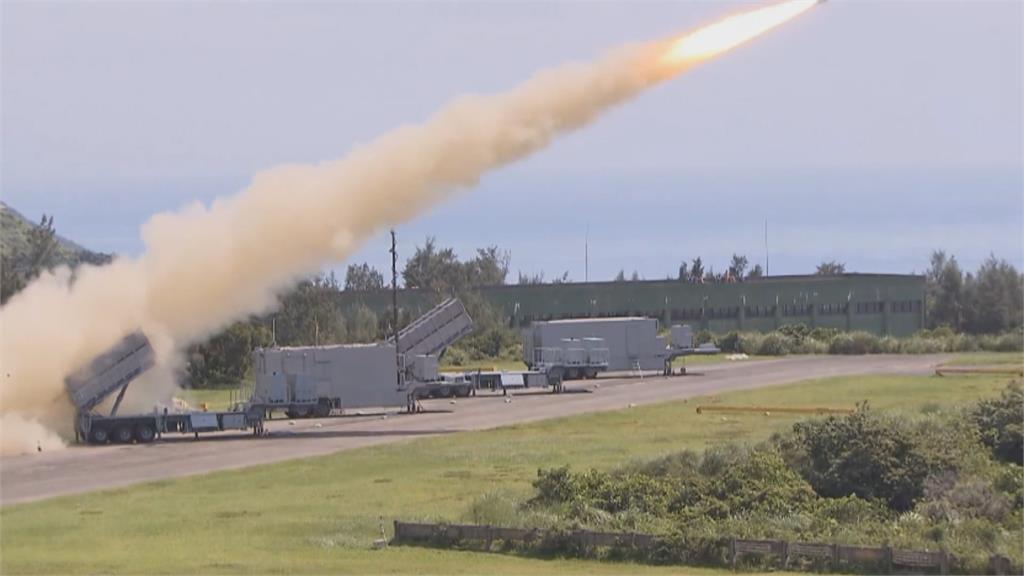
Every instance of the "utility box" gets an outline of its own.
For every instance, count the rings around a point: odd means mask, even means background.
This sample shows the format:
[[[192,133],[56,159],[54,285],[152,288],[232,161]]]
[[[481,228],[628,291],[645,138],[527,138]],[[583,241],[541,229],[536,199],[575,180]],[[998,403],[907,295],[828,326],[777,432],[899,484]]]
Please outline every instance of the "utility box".
[[[411,374],[415,381],[424,382],[437,380],[439,376],[439,362],[437,356],[427,355],[417,355],[413,358]]]
[[[671,341],[671,345],[676,348],[694,348],[694,338],[692,328],[688,325],[676,325],[671,327],[670,331]]]

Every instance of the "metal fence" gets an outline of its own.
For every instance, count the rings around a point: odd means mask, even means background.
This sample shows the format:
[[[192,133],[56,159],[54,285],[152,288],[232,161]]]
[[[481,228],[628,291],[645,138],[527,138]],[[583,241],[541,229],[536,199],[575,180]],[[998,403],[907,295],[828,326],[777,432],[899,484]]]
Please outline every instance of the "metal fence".
[[[755,556],[767,562],[777,562],[782,568],[794,568],[793,564],[802,559],[809,559],[828,564],[834,571],[844,566],[874,568],[888,573],[929,570],[947,575],[955,558],[949,553],[942,551],[903,550],[890,547],[863,547],[834,544],[729,538],[728,543],[728,564],[734,568],[744,557]],[[447,542],[470,541],[482,542],[489,550],[495,541],[524,543],[537,542],[549,534],[545,530],[472,525],[414,523],[395,521],[393,543],[437,544]],[[577,546],[587,548],[622,546],[648,549],[665,542],[660,537],[635,533],[576,530],[565,535],[568,541]],[[990,574],[1013,574],[1019,572],[1006,557],[996,555],[989,558],[988,570]]]

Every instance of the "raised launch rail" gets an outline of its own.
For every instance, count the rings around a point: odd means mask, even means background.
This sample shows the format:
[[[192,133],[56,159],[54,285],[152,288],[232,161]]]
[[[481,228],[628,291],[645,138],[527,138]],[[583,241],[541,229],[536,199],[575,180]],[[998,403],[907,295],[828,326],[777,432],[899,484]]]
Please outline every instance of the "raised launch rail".
[[[154,352],[147,337],[140,330],[130,334],[112,348],[66,378],[65,387],[70,399],[79,412],[90,412],[115,391],[120,390],[119,395],[110,415],[115,415],[120,402],[129,383],[155,364]]]
[[[401,330],[398,335],[398,345],[399,351],[409,357],[421,355],[431,355],[438,356],[449,346],[473,330],[473,322],[461,301],[456,298],[448,298]],[[389,341],[395,341],[393,337]]]

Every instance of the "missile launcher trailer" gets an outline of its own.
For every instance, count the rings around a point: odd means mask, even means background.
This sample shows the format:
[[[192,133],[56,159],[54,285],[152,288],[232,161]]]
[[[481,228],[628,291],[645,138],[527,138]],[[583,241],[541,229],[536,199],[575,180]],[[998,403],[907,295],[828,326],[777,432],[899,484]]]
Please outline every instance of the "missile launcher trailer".
[[[268,415],[279,409],[292,418],[328,416],[332,411],[358,408],[403,406],[415,411],[417,399],[434,397],[467,396],[474,390],[470,381],[455,382],[440,378],[438,371],[438,359],[445,349],[473,330],[473,322],[460,300],[450,297],[399,332],[397,351],[393,337],[384,343],[370,344],[255,349],[252,357],[255,382],[249,406]]]
[[[261,414],[244,411],[218,412],[183,412],[154,409],[152,413],[125,415],[117,413],[130,383],[155,365],[155,356],[148,338],[141,332],[133,332],[85,366],[65,378],[65,388],[69,399],[76,409],[75,424],[76,440],[102,445],[110,441],[121,443],[147,443],[168,432],[192,433],[197,437],[200,432],[253,429],[255,434],[263,431]],[[99,409],[114,392],[118,392],[108,413],[103,415]]]
[[[587,318],[534,322],[523,333],[523,360],[531,369],[545,371],[554,379],[592,378],[602,371],[642,371],[660,370],[670,374],[672,360],[681,356],[696,354],[713,354],[719,351],[712,346],[694,347],[690,326],[672,326],[671,331],[672,342],[663,336],[658,336],[658,324],[656,319],[637,317],[618,317],[614,318]]]

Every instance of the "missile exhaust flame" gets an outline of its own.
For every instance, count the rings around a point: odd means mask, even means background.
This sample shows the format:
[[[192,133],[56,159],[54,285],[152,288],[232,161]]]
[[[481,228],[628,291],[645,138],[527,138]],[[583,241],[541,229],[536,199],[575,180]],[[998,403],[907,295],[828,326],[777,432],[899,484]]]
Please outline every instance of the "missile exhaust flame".
[[[671,67],[697,63],[728,51],[798,16],[818,4],[821,0],[790,0],[781,3],[731,15],[709,25],[702,27],[675,40],[661,58],[662,63]]]
[[[557,136],[585,126],[603,112],[695,64],[722,53],[797,16],[815,4],[814,0],[792,0],[731,16],[676,39],[620,49],[589,64],[570,65],[545,71],[504,94],[458,98],[421,125],[398,128],[339,160],[314,165],[278,167],[256,175],[248,188],[233,197],[218,199],[208,206],[197,203],[175,212],[155,215],[141,227],[146,252],[136,258],[119,258],[105,267],[82,266],[73,279],[67,268],[44,274],[0,309],[0,454],[17,453],[55,445],[52,430],[68,429],[70,406],[63,394],[63,377],[130,332],[142,328],[156,347],[158,367],[142,378],[151,381],[148,394],[134,384],[122,410],[152,407],[153,401],[166,401],[174,367],[182,365],[182,351],[233,322],[274,309],[279,294],[326,263],[343,260],[376,231],[408,221],[459,190],[472,185],[487,172],[541,150]]]

